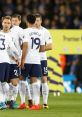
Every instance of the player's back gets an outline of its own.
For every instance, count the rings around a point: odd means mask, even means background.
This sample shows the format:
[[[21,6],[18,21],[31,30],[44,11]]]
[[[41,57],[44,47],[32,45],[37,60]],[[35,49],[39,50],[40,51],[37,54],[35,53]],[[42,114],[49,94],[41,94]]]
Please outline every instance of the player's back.
[[[26,63],[39,64],[40,64],[40,57],[39,53],[40,45],[44,45],[44,41],[43,39],[42,41],[43,37],[42,31],[35,28],[29,28],[24,30],[25,38],[27,38],[28,42],[28,52],[26,58]]]

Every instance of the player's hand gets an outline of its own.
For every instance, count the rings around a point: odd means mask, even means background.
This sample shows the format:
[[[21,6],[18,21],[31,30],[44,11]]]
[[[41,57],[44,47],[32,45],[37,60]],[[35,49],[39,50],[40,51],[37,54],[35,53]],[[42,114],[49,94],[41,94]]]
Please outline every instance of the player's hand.
[[[16,57],[11,56],[10,58],[16,62],[18,61],[14,58]]]
[[[21,68],[21,60],[20,60],[17,62],[19,68],[20,66]]]
[[[21,65],[21,61],[16,59],[16,58],[12,56],[11,58],[10,56],[11,59],[15,61],[18,65],[19,68]]]
[[[24,80],[23,76],[20,74],[19,77],[20,80]]]

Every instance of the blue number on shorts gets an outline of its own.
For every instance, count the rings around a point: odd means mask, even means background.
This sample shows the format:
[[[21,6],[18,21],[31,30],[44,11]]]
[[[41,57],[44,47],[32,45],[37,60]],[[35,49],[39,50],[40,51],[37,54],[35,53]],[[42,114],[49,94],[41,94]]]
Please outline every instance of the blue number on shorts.
[[[32,50],[34,46],[34,44],[38,46],[36,48],[37,50],[40,46],[40,39],[39,38],[35,38],[35,39],[32,37],[31,36],[32,42]]]
[[[4,44],[5,40],[6,39],[0,39],[0,50],[4,50],[5,48],[5,42]]]

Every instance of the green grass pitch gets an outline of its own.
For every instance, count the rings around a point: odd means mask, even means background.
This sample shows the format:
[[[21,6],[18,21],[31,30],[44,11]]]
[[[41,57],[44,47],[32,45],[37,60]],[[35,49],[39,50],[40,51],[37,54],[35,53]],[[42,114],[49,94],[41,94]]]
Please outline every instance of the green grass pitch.
[[[26,110],[28,109],[20,110],[15,109],[17,110],[8,110],[10,109],[4,110],[0,110],[0,117],[82,117],[82,94],[73,93],[69,94],[60,94],[62,95],[58,97],[57,95],[55,98],[51,92],[49,95],[49,109],[45,110],[47,109],[42,109],[38,111],[32,110]],[[17,100],[18,104],[20,100],[19,101],[19,97]]]

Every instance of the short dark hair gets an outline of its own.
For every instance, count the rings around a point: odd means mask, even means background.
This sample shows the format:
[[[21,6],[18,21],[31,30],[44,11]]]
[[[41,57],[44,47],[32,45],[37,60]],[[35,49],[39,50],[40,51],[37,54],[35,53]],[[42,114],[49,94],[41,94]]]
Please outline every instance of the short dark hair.
[[[7,19],[11,21],[11,16],[6,16],[2,17],[2,23],[4,19]]]
[[[27,22],[31,23],[29,24],[34,24],[36,20],[36,18],[34,14],[30,14],[28,15],[27,16]]]
[[[41,15],[38,13],[36,13],[35,16],[37,18],[41,18],[42,19]]]
[[[21,20],[21,15],[17,14],[12,15],[12,18],[19,18],[17,19]]]

